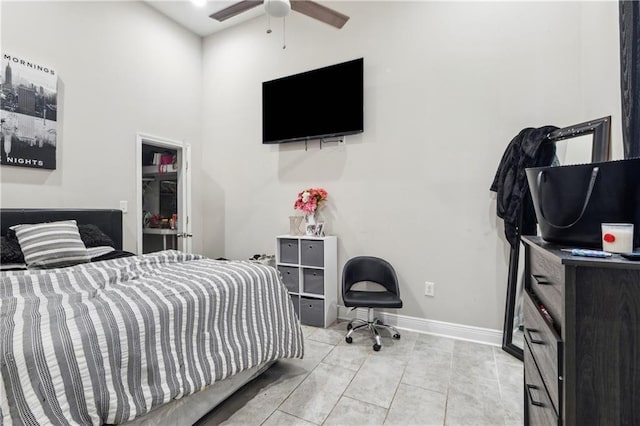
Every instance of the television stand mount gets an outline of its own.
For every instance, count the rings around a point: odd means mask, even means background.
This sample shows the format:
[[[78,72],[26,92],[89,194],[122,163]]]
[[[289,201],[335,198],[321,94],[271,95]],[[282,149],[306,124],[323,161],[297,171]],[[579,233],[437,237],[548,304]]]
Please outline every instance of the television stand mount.
[[[341,136],[334,138],[320,138],[319,141],[319,146],[321,150],[323,145],[323,144],[332,143],[336,143],[339,145],[345,145],[346,143],[346,135],[342,136]],[[305,151],[309,150],[308,149],[308,141],[310,140],[305,140]]]

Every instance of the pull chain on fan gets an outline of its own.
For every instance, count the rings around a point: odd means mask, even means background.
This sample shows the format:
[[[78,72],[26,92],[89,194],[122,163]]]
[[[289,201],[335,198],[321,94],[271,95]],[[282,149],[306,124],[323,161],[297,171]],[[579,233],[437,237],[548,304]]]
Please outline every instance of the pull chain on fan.
[[[286,49],[286,19],[287,18],[283,17],[283,46],[282,48],[283,50]]]

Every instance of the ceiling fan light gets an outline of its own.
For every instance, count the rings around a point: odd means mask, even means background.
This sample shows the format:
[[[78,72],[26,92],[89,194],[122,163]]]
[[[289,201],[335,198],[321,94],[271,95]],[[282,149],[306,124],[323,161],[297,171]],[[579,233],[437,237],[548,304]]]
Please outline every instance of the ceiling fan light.
[[[267,14],[273,17],[279,18],[284,17],[288,15],[291,9],[291,5],[289,0],[265,0],[264,2],[265,10]]]

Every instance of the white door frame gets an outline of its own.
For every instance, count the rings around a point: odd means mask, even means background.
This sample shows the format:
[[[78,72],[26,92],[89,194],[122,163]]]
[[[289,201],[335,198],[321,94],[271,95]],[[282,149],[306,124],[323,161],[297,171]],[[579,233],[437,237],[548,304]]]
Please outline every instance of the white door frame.
[[[152,135],[146,133],[138,132],[136,136],[136,231],[136,250],[139,255],[143,253],[142,194],[142,145],[146,144],[173,149],[181,150],[182,154],[179,158],[179,179],[178,177],[179,193],[183,195],[179,200],[180,204],[179,206],[182,213],[178,217],[178,229],[184,234],[192,235],[191,212],[191,171],[189,165],[191,162],[191,148],[190,144],[183,141],[178,141]],[[181,239],[183,244],[182,251],[190,253],[192,249],[192,237],[186,237]]]

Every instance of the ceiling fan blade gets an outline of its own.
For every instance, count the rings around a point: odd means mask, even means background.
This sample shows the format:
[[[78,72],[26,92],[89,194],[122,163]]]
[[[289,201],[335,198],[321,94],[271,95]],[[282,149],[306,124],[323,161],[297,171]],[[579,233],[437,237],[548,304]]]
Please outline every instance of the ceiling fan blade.
[[[333,26],[339,29],[342,28],[349,19],[349,17],[341,13],[315,2],[310,0],[291,0],[291,8],[295,11]]]
[[[255,7],[263,3],[263,0],[243,0],[210,15],[209,17],[218,21],[221,22],[226,20],[237,15]]]

